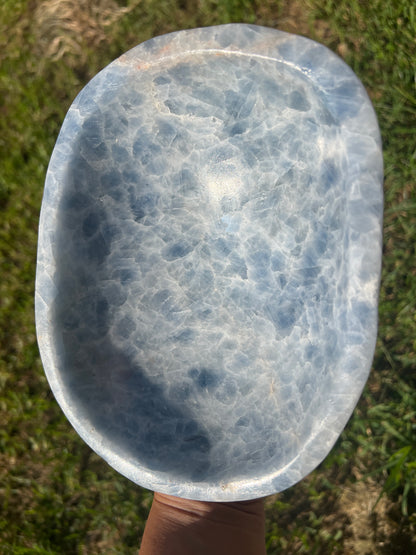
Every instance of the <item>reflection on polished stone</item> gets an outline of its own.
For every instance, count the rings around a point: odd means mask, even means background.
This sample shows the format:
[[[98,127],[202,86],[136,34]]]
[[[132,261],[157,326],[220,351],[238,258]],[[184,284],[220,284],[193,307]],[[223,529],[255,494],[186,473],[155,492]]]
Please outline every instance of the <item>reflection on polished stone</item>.
[[[266,28],[244,25],[227,25],[170,34],[150,40],[125,54],[98,74],[82,91],[68,112],[54,151],[47,176],[40,225],[36,295],[36,314],[39,344],[46,373],[56,397],[72,424],[90,446],[120,472],[143,486],[179,496],[210,500],[245,499],[267,495],[291,486],[312,470],[327,454],[349,418],[367,378],[375,346],[381,249],[382,163],[378,124],[364,88],[350,69],[334,53],[307,39]]]

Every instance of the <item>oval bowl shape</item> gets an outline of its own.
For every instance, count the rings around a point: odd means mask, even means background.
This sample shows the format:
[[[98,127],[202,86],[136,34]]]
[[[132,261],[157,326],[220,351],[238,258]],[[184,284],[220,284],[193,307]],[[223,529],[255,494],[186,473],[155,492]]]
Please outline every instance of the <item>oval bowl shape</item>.
[[[382,195],[382,160],[380,138],[375,114],[363,86],[348,66],[328,49],[308,39],[262,27],[238,24],[175,32],[134,47],[99,73],[78,95],[65,119],[48,168],[40,221],[36,285],[36,320],[39,346],[47,378],[62,409],[80,436],[115,469],[144,487],[187,498],[218,501],[250,499],[281,491],[300,480],[320,463],[332,447],[354,409],[370,370],[376,338],[381,249]]]

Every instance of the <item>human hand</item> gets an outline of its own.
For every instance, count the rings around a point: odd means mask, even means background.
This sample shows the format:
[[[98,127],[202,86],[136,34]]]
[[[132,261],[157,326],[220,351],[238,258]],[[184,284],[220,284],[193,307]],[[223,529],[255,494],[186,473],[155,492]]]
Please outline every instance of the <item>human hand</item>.
[[[159,493],[155,493],[141,545],[140,555],[265,555],[265,520],[263,499],[245,501],[222,503],[188,500]]]

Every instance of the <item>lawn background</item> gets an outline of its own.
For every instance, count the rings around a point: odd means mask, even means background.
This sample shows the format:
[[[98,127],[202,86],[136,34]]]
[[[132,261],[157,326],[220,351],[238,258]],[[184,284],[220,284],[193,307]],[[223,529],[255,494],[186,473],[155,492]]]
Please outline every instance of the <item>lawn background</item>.
[[[416,552],[416,209],[416,6],[412,0],[337,0],[274,1],[228,0],[2,0],[0,7],[0,554],[61,554],[136,553],[152,498],[151,493],[139,488],[113,471],[78,438],[56,405],[43,373],[35,338],[33,299],[38,219],[47,164],[66,112],[77,93],[97,72],[124,51],[153,36],[185,28],[233,22],[249,22],[298,33],[322,42],[344,59],[363,81],[377,111],[383,139],[385,170],[384,256],[380,302],[379,334],[372,373],[359,404],[332,452],[318,469],[300,483],[266,502],[268,553],[410,554]]]

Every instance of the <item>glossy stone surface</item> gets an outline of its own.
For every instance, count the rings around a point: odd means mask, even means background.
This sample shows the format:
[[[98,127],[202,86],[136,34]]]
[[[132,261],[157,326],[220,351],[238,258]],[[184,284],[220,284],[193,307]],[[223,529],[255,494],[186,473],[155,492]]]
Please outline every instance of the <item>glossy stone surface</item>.
[[[372,106],[359,80],[340,59],[324,47],[305,38],[255,26],[227,25],[163,35],[138,46],[105,68],[81,92],[69,110],[49,164],[41,215],[36,286],[36,319],[41,356],[51,388],[69,420],[86,442],[116,469],[142,486],[180,496],[217,501],[255,498],[285,489],[304,477],[326,456],[349,418],[367,378],[375,346],[381,249],[382,163],[379,132]]]

